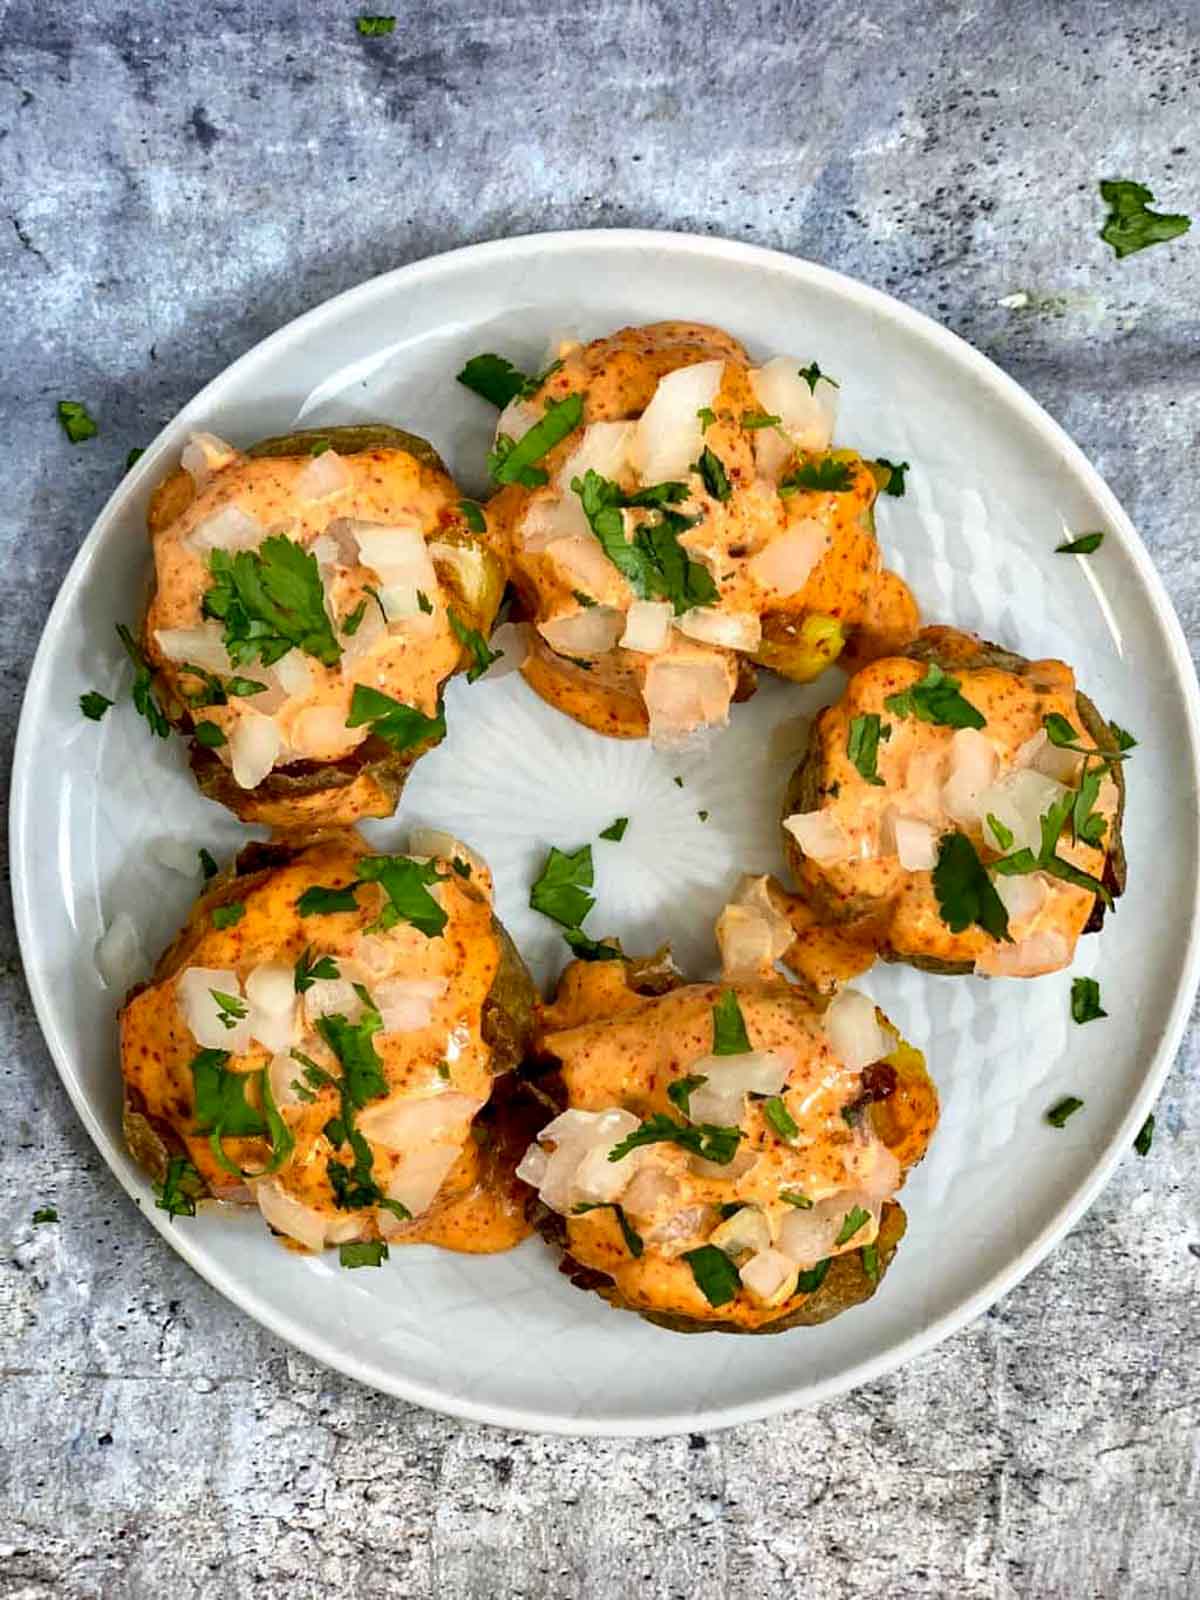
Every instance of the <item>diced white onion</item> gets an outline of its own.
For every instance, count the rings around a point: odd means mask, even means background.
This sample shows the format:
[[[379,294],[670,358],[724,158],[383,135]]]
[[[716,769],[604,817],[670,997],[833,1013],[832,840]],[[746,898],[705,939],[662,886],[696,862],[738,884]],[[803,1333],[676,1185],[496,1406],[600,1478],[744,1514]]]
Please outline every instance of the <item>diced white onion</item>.
[[[894,816],[891,821],[896,853],[902,868],[908,871],[932,870],[937,863],[939,835],[937,830],[932,824],[917,818],[902,816]]]
[[[359,548],[361,564],[375,571],[385,585],[400,586],[406,585],[422,590],[432,597],[436,590],[436,575],[431,557],[419,523],[412,522],[387,525],[359,522],[352,524]]]
[[[526,1181],[533,1181],[528,1175],[541,1171],[538,1187],[542,1202],[562,1215],[568,1213],[572,1205],[592,1197],[616,1200],[642,1163],[643,1149],[637,1148],[615,1163],[607,1159],[616,1144],[640,1125],[637,1118],[625,1110],[614,1108],[599,1112],[570,1109],[553,1120],[537,1137],[543,1148],[554,1147],[543,1170],[540,1160],[526,1156],[516,1171]],[[581,1193],[576,1182],[576,1173],[592,1151],[597,1153],[584,1172],[591,1188],[587,1194]]]
[[[980,794],[994,782],[997,766],[997,755],[993,743],[977,729],[961,728],[955,731],[950,742],[947,778],[942,790],[942,804],[947,813],[958,822],[970,826],[976,824],[981,816],[979,806]]]
[[[750,575],[761,588],[773,595],[782,598],[801,593],[812,572],[830,547],[830,537],[827,529],[815,519],[805,518],[792,524],[746,563]]]
[[[614,589],[623,594],[626,590],[625,580],[609,560],[597,540],[589,535],[554,540],[546,546],[544,553],[555,565],[564,581],[570,586],[596,599],[612,597]]]
[[[1040,976],[1059,971],[1070,963],[1072,952],[1072,943],[1060,930],[1048,928],[1035,931],[1025,939],[1012,943],[997,941],[982,952],[976,960],[974,969],[977,975],[1023,978]]]
[[[795,357],[777,356],[760,368],[749,373],[749,381],[764,414],[780,416],[780,425],[794,446],[807,450],[818,451],[829,449],[836,419],[839,392],[835,384],[820,378],[813,389],[800,374],[801,362]]]
[[[256,548],[265,536],[265,530],[259,521],[236,505],[227,504],[200,521],[193,527],[185,542],[203,556],[215,550],[231,552]]]
[[[535,1141],[529,1145],[522,1159],[515,1170],[518,1177],[533,1188],[539,1188],[545,1179],[551,1158],[551,1153]]]
[[[527,623],[508,623],[499,625],[489,639],[489,647],[496,657],[482,676],[489,683],[500,680],[518,670],[528,657],[530,650],[531,625]]]
[[[538,553],[557,541],[585,536],[594,538],[583,512],[580,500],[569,488],[562,493],[542,493],[531,498],[520,522],[519,529],[522,547],[528,554]]]
[[[772,967],[775,957],[771,925],[753,908],[731,904],[724,907],[717,920],[715,934],[721,955],[723,975],[728,978],[760,975]]]
[[[298,1007],[294,984],[294,969],[282,963],[268,963],[257,967],[246,977],[245,995],[249,1005],[249,1020],[253,1038],[266,1048],[276,1052],[285,1050],[295,1042]]]
[[[744,1176],[758,1162],[758,1154],[752,1149],[741,1147],[730,1162],[722,1164],[697,1156],[689,1157],[689,1170],[699,1177],[733,1182]]]
[[[733,687],[732,674],[723,660],[681,659],[661,657],[652,661],[646,673],[643,695],[649,716],[649,731],[652,742],[659,748],[675,748],[697,730],[726,724]]]
[[[229,675],[232,671],[232,665],[223,641],[223,627],[220,623],[206,622],[192,628],[155,630],[155,641],[164,658],[173,662],[187,662],[219,675]]]
[[[277,1106],[281,1108],[295,1107],[303,1103],[302,1098],[292,1086],[297,1083],[309,1093],[313,1092],[304,1079],[302,1066],[291,1054],[289,1049],[276,1052],[269,1065],[268,1074],[272,1096]]]
[[[878,1021],[874,1002],[867,995],[851,988],[843,988],[832,1000],[824,1015],[824,1026],[834,1053],[850,1068],[858,1070],[879,1060],[889,1054],[893,1046]]]
[[[703,430],[698,414],[701,409],[711,407],[720,386],[724,362],[716,360],[683,367],[665,375],[659,382],[652,398],[636,425],[630,456],[632,466],[646,484],[685,478],[703,448]]]
[[[821,865],[828,865],[847,860],[850,855],[850,843],[840,823],[830,812],[819,810],[791,815],[784,819],[783,825],[794,837],[805,855]]]
[[[357,1115],[357,1125],[367,1139],[391,1151],[402,1152],[418,1151],[430,1145],[460,1146],[467,1136],[471,1122],[482,1104],[479,1100],[452,1090],[446,1090],[433,1095],[417,1096],[401,1093],[371,1103]]]
[[[270,1227],[300,1243],[307,1249],[314,1252],[322,1250],[325,1244],[327,1219],[324,1213],[299,1201],[285,1190],[277,1177],[258,1181],[254,1186],[254,1197],[264,1218]]]
[[[355,939],[353,949],[355,963],[362,968],[366,978],[373,979],[390,974],[397,956],[396,946],[384,934],[360,933]]]
[[[1014,925],[1035,917],[1045,903],[1048,893],[1048,886],[1046,876],[1040,873],[1017,875],[995,874],[994,885],[1010,919],[1010,934]]]
[[[345,975],[346,963],[339,962],[340,977],[333,979],[315,979],[303,996],[304,1014],[309,1025],[314,1026],[318,1019],[327,1015],[341,1015],[349,1022],[354,1023],[362,1013],[362,1003],[349,976]]]
[[[353,635],[341,634],[340,641],[343,652],[343,665],[361,658],[373,650],[380,642],[388,639],[388,628],[379,606],[371,596],[366,596],[366,608]]]
[[[688,1073],[704,1077],[707,1081],[692,1091],[689,1100],[689,1118],[695,1122],[707,1122],[725,1126],[738,1126],[744,1116],[746,1095],[751,1092],[770,1096],[777,1095],[786,1084],[790,1065],[779,1053],[768,1050],[747,1052],[734,1056],[707,1056],[689,1066]]]
[[[590,424],[584,429],[577,446],[558,473],[556,481],[564,497],[573,502],[579,511],[581,533],[589,530],[578,498],[570,491],[573,478],[583,478],[590,468],[609,480],[619,480],[628,467],[636,424],[626,421],[601,421]]]
[[[184,877],[195,878],[201,873],[201,862],[198,849],[195,845],[171,838],[163,838],[153,842],[149,847],[149,853],[160,865]]]
[[[1067,792],[1064,786],[1032,768],[1027,768],[1007,775],[981,792],[977,801],[979,813],[984,819],[985,841],[993,848],[1015,851],[1024,848],[1039,849],[1041,837],[1040,818]],[[1012,836],[1011,846],[1002,846],[986,819],[989,814],[994,816]]]
[[[344,491],[351,484],[351,474],[344,459],[334,449],[328,449],[306,463],[297,474],[294,484],[294,492],[298,499],[309,502],[324,500]]]
[[[467,1133],[465,1129],[461,1138],[452,1143],[431,1144],[426,1147],[406,1151],[388,1183],[388,1197],[403,1204],[415,1219],[428,1210],[449,1173],[459,1158]],[[387,1210],[381,1209],[378,1214],[380,1231],[386,1238],[402,1231],[404,1223]]]
[[[281,689],[287,697],[303,697],[309,695],[313,688],[313,674],[307,656],[300,650],[295,648],[286,652],[274,665],[273,669]]]
[[[757,649],[761,641],[761,621],[756,612],[724,612],[715,607],[694,607],[683,613],[676,621],[676,626],[686,635],[702,642],[740,651],[751,652]]]
[[[624,1194],[622,1203],[627,1211],[640,1217],[648,1219],[660,1213],[664,1207],[673,1204],[679,1197],[681,1190],[680,1182],[674,1174],[653,1163],[643,1164],[629,1184]],[[530,1148],[540,1150],[540,1145]]]
[[[416,979],[395,978],[387,980],[377,985],[372,996],[382,1018],[382,1030],[385,1034],[417,1031],[429,1026],[432,1020],[434,1003],[447,992],[449,984],[446,978]]]
[[[918,748],[910,755],[905,769],[903,785],[905,814],[918,816],[927,821],[940,822],[943,817],[941,794],[948,750],[940,744],[931,748]]]
[[[94,959],[98,973],[107,987],[122,995],[146,972],[147,961],[137,926],[127,912],[121,910],[113,918],[95,946]]]
[[[848,1213],[865,1198],[856,1192],[844,1191],[819,1202],[809,1210],[793,1208],[781,1224],[777,1249],[799,1267],[810,1267],[840,1250],[835,1243]],[[866,1224],[853,1238],[853,1246],[857,1248],[869,1242],[875,1233],[870,1224]]]
[[[669,635],[674,606],[668,601],[634,600],[625,616],[625,627],[620,642],[623,648],[647,654],[656,654],[665,648]]]
[[[221,1020],[222,1005],[215,997],[213,990],[235,999],[241,999],[242,992],[237,973],[231,969],[216,969],[189,967],[177,978],[176,997],[186,1025],[197,1043],[203,1047],[225,1049],[236,1055],[245,1053],[250,1047],[252,1036],[249,1013],[228,1028]]]
[[[410,830],[408,848],[410,855],[465,863],[471,870],[471,881],[490,894],[492,880],[489,866],[485,859],[456,837],[444,831],[425,827],[417,827]]]
[[[284,749],[284,742],[279,729],[273,719],[246,707],[229,736],[229,748],[234,779],[243,789],[254,789],[270,773]]]
[[[325,530],[309,548],[320,563],[352,568],[360,564],[360,550],[357,529],[362,528],[370,529],[378,525],[347,518],[334,518],[326,526]]]
[[[212,433],[200,431],[191,433],[187,444],[181,454],[181,466],[192,478],[196,492],[202,490],[214,474],[236,459],[238,453],[232,445]]]
[[[551,648],[560,654],[571,656],[590,656],[603,654],[614,647],[624,627],[624,614],[612,607],[594,606],[538,624],[538,630]]]
[[[1035,770],[1065,785],[1074,786],[1077,779],[1079,767],[1083,758],[1077,753],[1052,745],[1047,741],[1033,757],[1032,765]]]
[[[798,1269],[794,1262],[780,1251],[767,1247],[751,1257],[738,1271],[744,1286],[759,1303],[768,1306],[780,1304],[794,1292],[798,1276]]]

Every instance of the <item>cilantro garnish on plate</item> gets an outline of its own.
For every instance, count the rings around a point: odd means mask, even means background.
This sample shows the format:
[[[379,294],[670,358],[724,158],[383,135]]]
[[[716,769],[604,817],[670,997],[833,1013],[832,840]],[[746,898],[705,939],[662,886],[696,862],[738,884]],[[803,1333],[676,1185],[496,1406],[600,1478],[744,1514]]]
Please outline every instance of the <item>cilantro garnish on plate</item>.
[[[884,698],[885,708],[897,717],[911,717],[935,725],[978,729],[986,725],[986,718],[960,693],[960,680],[945,672],[931,661],[922,680],[903,691]]]
[[[258,660],[269,667],[295,647],[327,666],[337,666],[342,653],[326,610],[324,590],[316,557],[286,535],[278,534],[265,538],[256,549],[235,551],[213,550],[208,558],[212,582],[202,601],[203,615],[224,622],[223,643],[236,666]]]

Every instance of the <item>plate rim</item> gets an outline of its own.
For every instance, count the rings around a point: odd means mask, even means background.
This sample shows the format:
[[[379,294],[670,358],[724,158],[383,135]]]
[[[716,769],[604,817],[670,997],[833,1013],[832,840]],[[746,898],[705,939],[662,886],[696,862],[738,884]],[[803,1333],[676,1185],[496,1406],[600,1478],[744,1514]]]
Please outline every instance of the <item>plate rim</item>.
[[[278,355],[333,315],[353,305],[363,314],[377,297],[499,257],[509,260],[535,254],[571,255],[575,250],[656,251],[718,260],[792,277],[800,285],[815,285],[899,326],[966,367],[989,393],[1033,428],[1103,507],[1106,522],[1137,569],[1144,593],[1166,641],[1172,675],[1181,686],[1191,767],[1200,770],[1200,692],[1182,625],[1142,538],[1102,475],[1056,420],[1009,373],[946,326],[874,286],[804,257],[720,236],[652,229],[575,229],[518,235],[461,246],[393,268],[322,301],[253,345],[211,379],[160,431],[133,469],[118,482],[77,549],[46,619],[26,681],[15,741],[9,804],[12,897],[23,973],[54,1067],[89,1136],[142,1217],[221,1295],[280,1339],[369,1388],[460,1420],[518,1431],[574,1437],[670,1437],[686,1432],[711,1432],[811,1407],[891,1373],[965,1327],[1026,1277],[1094,1203],[1158,1097],[1178,1053],[1200,977],[1200,883],[1194,887],[1181,975],[1149,1069],[1115,1133],[1095,1158],[1087,1178],[1028,1245],[965,1300],[888,1349],[822,1381],[780,1390],[768,1398],[699,1410],[686,1416],[632,1413],[600,1420],[449,1394],[420,1381],[371,1368],[359,1354],[339,1349],[228,1273],[166,1215],[143,1205],[145,1189],[118,1143],[110,1138],[79,1082],[46,985],[29,958],[35,942],[31,872],[27,871],[34,734],[31,706],[41,699],[68,601],[85,582],[90,563],[110,527],[190,424],[251,362]]]

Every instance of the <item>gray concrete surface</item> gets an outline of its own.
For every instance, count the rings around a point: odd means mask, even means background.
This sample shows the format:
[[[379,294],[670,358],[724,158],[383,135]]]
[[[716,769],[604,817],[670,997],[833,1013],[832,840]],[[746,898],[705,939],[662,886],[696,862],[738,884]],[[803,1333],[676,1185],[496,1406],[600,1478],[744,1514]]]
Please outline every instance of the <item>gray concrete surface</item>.
[[[1088,449],[1141,526],[1195,644],[1200,638],[1192,469],[1200,411],[1200,234],[1119,263],[1096,239],[1101,175],[1146,180],[1167,209],[1200,211],[1200,10],[1194,2],[775,4],[522,0],[408,6],[392,38],[360,40],[350,0],[39,4],[0,0],[0,569],[0,744],[7,769],[23,681],[57,583],[126,456],[227,362],[293,315],[378,271],[461,242],[564,226],[647,225],[744,237],[827,261],[936,314],[1015,374]],[[206,1288],[150,1231],[101,1165],[61,1091],[28,1005],[7,905],[0,929],[0,1593],[7,1600],[247,1596],[678,1597],[1185,1597],[1200,1593],[1196,1336],[1200,1253],[1197,1034],[1191,1033],[1163,1100],[1153,1155],[1128,1158],[1089,1216],[1025,1284],[974,1326],[898,1375],[815,1412],[703,1439],[582,1445],[467,1428],[365,1392],[282,1347]],[[53,420],[61,396],[85,399],[103,426],[99,439],[72,449]],[[1172,1193],[1189,1202],[1190,1237],[1159,1222]],[[31,1211],[55,1202],[64,1224],[32,1228]]]

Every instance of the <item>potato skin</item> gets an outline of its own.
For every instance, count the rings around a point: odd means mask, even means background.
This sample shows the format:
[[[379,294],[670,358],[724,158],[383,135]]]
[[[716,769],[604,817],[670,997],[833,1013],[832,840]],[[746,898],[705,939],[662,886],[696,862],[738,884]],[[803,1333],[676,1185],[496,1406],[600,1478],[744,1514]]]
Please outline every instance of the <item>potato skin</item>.
[[[330,762],[299,761],[275,769],[253,790],[243,789],[213,751],[190,738],[194,722],[188,707],[170,695],[164,695],[164,709],[176,730],[189,739],[189,762],[200,791],[247,823],[300,834],[323,828],[350,827],[367,818],[392,816],[415,761],[441,741],[434,739],[398,752],[373,735],[341,759]],[[309,457],[316,442],[325,441],[340,454],[349,455],[375,449],[400,450],[449,481],[445,466],[433,445],[419,436],[383,423],[300,430],[258,442],[244,453],[251,458]],[[504,568],[495,553],[469,531],[464,524],[446,529],[440,541],[471,550],[475,571],[467,580],[455,565],[437,562],[438,579],[452,592],[456,608],[470,626],[487,638],[494,623],[506,587]],[[154,490],[148,511],[148,528],[151,536],[171,525],[186,509],[196,494],[191,476],[179,467]]]
[[[505,927],[493,915],[492,928],[500,948],[500,962],[482,1010],[482,1035],[491,1049],[493,1078],[511,1076],[529,1052],[533,1038],[538,995],[531,976]],[[231,868],[214,880],[195,903],[185,923],[157,960],[150,980],[133,987],[125,997],[124,1005],[150,984],[163,981],[187,960],[193,922],[198,912],[211,913],[213,907],[238,900],[246,891],[247,880],[261,880],[299,855],[304,847],[318,841],[310,837],[303,843],[278,839],[267,843],[251,842],[240,851]],[[166,1121],[148,1115],[139,1095],[124,1079],[123,1130],[127,1148],[155,1183],[162,1183],[171,1156],[186,1155],[186,1146]],[[528,1097],[521,1095],[522,1104],[510,1116],[516,1125],[529,1118]],[[478,1120],[490,1125],[497,1117],[486,1105]],[[507,1149],[502,1129],[496,1147]],[[523,1144],[511,1163],[520,1159]]]
[[[773,1334],[826,1321],[872,1298],[893,1260],[908,1223],[902,1206],[894,1200],[884,1203],[876,1242],[878,1271],[873,1279],[866,1273],[859,1249],[833,1257],[823,1282],[816,1291],[791,1297],[777,1318],[754,1327],[718,1318],[710,1319],[650,1311],[627,1300],[607,1274],[578,1262],[569,1252],[565,1218],[536,1201],[533,1224],[546,1242],[560,1254],[559,1269],[576,1287],[596,1293],[615,1309],[633,1312],[655,1325],[679,1333]],[[865,1106],[877,1136],[893,1151],[905,1173],[922,1159],[938,1120],[938,1096],[921,1052],[901,1041],[887,1059],[895,1073],[895,1089],[888,1097]],[[689,982],[675,969],[665,948],[648,960],[623,960],[627,989],[642,998],[662,995]],[[541,1125],[567,1107],[566,1090],[553,1057],[540,1056],[527,1063],[524,1074],[530,1092],[544,1107]],[[557,1003],[567,1002],[568,1014],[559,1018],[562,1025],[574,1026],[581,1018],[570,1013],[571,999],[560,994]]]
[[[950,627],[929,626],[901,654],[926,665],[933,664],[947,672],[980,667],[994,667],[1023,677],[1031,662],[1015,652]],[[853,924],[869,929],[874,916],[887,907],[866,896],[843,897],[831,895],[825,874],[805,857],[790,830],[782,829],[785,858],[804,900],[831,924]],[[819,742],[810,734],[808,745],[785,790],[781,818],[820,807]],[[1126,792],[1122,762],[1113,764],[1113,777],[1118,793],[1118,807],[1105,857],[1103,881],[1115,900],[1125,890],[1126,861],[1121,832]],[[937,975],[973,975],[974,963],[912,954],[900,956],[881,941],[878,957]],[[1085,693],[1076,692],[1076,710],[1082,724],[1099,748],[1116,754],[1118,747],[1111,728]],[[1106,907],[1097,899],[1084,933],[1100,930]]]

